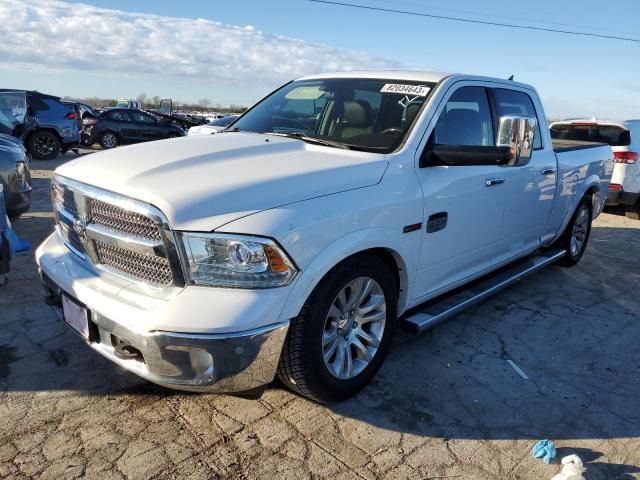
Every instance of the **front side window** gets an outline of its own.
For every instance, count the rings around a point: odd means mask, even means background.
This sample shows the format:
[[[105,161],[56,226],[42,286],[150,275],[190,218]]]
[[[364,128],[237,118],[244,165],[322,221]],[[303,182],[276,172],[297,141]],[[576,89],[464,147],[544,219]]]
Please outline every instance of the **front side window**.
[[[468,87],[460,87],[450,98],[442,111],[429,141],[430,145],[490,146],[494,146],[494,137],[491,111],[486,89],[482,87]]]
[[[526,93],[508,89],[494,89],[497,110],[500,117],[508,115],[512,115],[522,117],[529,117],[538,119],[535,108],[531,99]],[[542,140],[540,122],[538,121],[537,124],[533,148],[536,149],[542,148]]]
[[[131,114],[132,117],[135,122],[143,123],[147,124],[151,124],[155,123],[155,120],[151,117],[141,112],[132,111]]]
[[[265,99],[232,124],[234,130],[282,135],[341,148],[387,153],[396,149],[405,138],[427,96],[434,85],[402,80],[390,80],[347,78],[334,78],[291,82]]]

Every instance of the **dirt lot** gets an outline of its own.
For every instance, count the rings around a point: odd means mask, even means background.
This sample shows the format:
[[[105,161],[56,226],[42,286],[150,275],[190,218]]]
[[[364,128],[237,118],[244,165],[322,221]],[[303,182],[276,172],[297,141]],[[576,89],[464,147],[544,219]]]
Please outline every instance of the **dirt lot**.
[[[609,212],[597,219],[586,256],[578,267],[569,270],[551,267],[418,338],[400,331],[382,370],[372,385],[350,401],[330,406],[318,406],[274,384],[256,398],[178,393],[155,387],[119,369],[94,353],[63,325],[44,303],[32,253],[22,255],[14,262],[10,287],[0,292],[0,478],[212,478],[261,479],[274,478],[551,479],[561,468],[531,458],[530,450],[536,439],[551,438],[560,447],[559,456],[576,453],[587,462],[587,479],[640,479],[640,223],[628,220],[618,212]],[[48,183],[55,163],[37,162],[34,166],[34,206],[16,225],[16,231],[36,247],[53,228]],[[506,361],[513,360],[529,377],[524,380]]]

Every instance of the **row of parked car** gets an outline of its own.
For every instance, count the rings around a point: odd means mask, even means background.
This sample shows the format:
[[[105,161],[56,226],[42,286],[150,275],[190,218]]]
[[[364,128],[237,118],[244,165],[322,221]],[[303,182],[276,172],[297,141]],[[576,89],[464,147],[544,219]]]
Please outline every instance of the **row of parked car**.
[[[51,160],[68,151],[77,149],[80,145],[89,146],[99,143],[104,149],[113,148],[121,144],[140,142],[184,136],[188,130],[190,135],[219,132],[239,116],[233,115],[216,119],[210,122],[206,118],[174,112],[171,99],[163,99],[158,109],[151,111],[142,110],[140,105],[130,101],[118,103],[117,107],[100,111],[80,102],[66,101],[58,97],[34,91],[0,89],[0,182],[3,186],[8,217],[15,219],[29,209],[31,201],[30,159]]]

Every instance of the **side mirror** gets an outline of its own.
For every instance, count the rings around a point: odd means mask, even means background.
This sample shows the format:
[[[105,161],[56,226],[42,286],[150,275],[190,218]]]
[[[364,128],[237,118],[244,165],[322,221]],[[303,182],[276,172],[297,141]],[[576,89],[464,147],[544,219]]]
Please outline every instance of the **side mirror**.
[[[528,162],[532,154],[537,123],[536,119],[532,117],[502,116],[500,120],[497,143],[498,147],[509,147],[509,158],[508,165],[516,165]]]
[[[420,159],[419,166],[421,168],[437,166],[468,166],[491,165],[507,165],[511,159],[510,147],[478,146],[452,145],[435,145],[425,149]]]

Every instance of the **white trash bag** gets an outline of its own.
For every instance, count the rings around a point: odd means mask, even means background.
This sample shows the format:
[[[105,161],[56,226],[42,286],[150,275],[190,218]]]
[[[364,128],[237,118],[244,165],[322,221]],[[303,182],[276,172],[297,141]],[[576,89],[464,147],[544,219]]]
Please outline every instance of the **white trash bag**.
[[[577,455],[573,454],[562,458],[561,462],[563,466],[561,472],[553,477],[552,480],[586,480],[582,473],[587,469],[583,467],[583,463]]]

